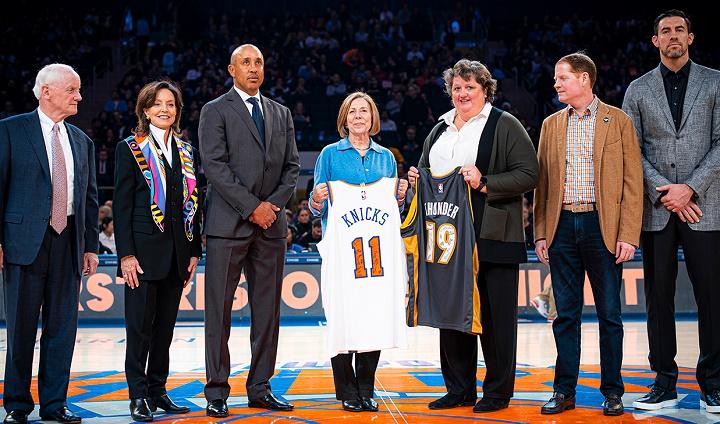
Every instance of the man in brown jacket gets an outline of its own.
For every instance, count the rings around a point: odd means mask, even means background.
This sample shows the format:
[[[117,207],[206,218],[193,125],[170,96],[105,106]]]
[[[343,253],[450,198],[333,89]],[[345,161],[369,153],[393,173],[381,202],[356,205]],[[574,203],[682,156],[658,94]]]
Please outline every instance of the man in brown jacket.
[[[623,335],[620,294],[622,279],[622,263],[633,258],[639,239],[642,216],[642,200],[643,184],[639,144],[632,121],[622,110],[602,103],[591,91],[598,75],[593,61],[583,53],[574,53],[561,58],[555,65],[555,88],[561,101],[569,106],[544,119],[539,144],[540,179],[535,194],[534,221],[537,257],[550,266],[558,316],[553,323],[557,352],[553,397],[541,409],[542,414],[556,414],[574,408],[580,357],[580,331],[585,271],[589,277],[596,306],[600,330],[601,379],[600,389],[605,398],[603,409],[604,415],[619,415],[623,413],[622,397],[624,390],[621,374]]]

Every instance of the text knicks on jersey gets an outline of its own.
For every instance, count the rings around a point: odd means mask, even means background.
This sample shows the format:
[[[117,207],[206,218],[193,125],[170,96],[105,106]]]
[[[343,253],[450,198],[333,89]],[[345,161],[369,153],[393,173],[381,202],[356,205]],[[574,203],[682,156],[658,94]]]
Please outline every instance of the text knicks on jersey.
[[[360,207],[351,209],[347,212],[341,215],[341,218],[348,228],[349,228],[356,223],[360,222],[369,221],[374,222],[380,225],[384,225],[389,217],[389,213],[375,207]]]

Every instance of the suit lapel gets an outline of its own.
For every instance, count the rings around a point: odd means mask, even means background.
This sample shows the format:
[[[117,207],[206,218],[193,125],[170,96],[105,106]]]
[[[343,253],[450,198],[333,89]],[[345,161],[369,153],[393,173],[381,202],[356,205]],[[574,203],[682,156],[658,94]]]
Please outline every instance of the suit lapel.
[[[270,111],[270,106],[269,102],[265,97],[261,95],[261,99],[263,112],[264,125],[265,129],[265,144],[266,154],[270,149],[270,142],[272,135],[272,130],[274,122],[273,114]]]
[[[63,123],[65,125],[68,136],[73,158],[74,178],[73,184],[74,188],[74,210],[78,212],[80,204],[80,189],[81,167],[80,160],[82,156],[82,147],[78,139],[75,135],[74,132],[67,124]]]
[[[607,136],[611,117],[609,113],[609,108],[603,102],[599,102],[595,120],[595,127],[593,139],[593,153],[594,177],[597,197],[597,189],[600,179],[600,162]]]
[[[557,126],[555,129],[557,136],[550,139],[559,140],[555,145],[557,162],[559,165],[559,179],[558,181],[561,186],[560,194],[563,192],[562,187],[565,182],[566,162],[567,140],[568,112],[567,108],[562,110],[556,122]]]
[[[671,128],[675,129],[675,124],[673,120],[667,99],[667,96],[665,92],[664,84],[660,68],[659,66],[652,71],[652,82],[650,85],[654,98],[657,102],[659,107],[663,112]]]
[[[25,127],[31,147],[32,147],[43,170],[48,178],[47,179],[48,183],[51,181],[50,176],[49,162],[43,134],[38,113],[36,111],[29,116]]]
[[[703,79],[697,66],[693,63],[691,64],[683,107],[680,129],[681,131],[684,126],[701,89]]]
[[[239,114],[253,136],[256,142],[262,146],[259,133],[251,116],[241,97],[233,86],[228,93],[225,98],[229,102],[231,107]]]

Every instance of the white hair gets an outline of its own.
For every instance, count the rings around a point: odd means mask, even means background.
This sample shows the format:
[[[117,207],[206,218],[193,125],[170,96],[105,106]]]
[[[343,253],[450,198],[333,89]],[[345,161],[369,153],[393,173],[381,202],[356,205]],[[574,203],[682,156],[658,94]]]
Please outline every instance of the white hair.
[[[42,86],[56,83],[62,79],[68,72],[79,78],[79,76],[75,70],[70,66],[65,64],[55,63],[44,66],[37,74],[35,84],[33,88],[33,92],[36,98],[40,100]]]

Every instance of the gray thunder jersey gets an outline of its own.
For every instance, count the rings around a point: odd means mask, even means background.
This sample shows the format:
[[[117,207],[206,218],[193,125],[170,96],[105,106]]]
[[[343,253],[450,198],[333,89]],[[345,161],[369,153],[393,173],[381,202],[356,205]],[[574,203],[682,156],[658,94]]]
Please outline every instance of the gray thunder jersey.
[[[407,325],[413,327],[419,325],[442,329],[450,329],[479,335],[482,330],[480,320],[480,297],[476,282],[479,266],[478,252],[476,246],[469,186],[458,173],[459,167],[444,176],[434,176],[429,169],[421,168],[415,194],[406,217],[401,227],[401,231],[405,245],[409,278],[409,299],[406,310]]]

